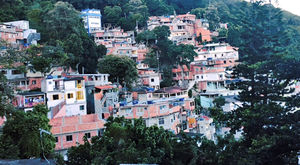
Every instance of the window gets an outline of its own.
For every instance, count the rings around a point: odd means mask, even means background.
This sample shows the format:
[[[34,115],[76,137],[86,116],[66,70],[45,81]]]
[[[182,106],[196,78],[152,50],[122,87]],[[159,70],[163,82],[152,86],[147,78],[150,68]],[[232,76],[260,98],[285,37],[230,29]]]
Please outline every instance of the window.
[[[73,93],[69,93],[67,94],[68,98],[69,99],[73,98]]]
[[[77,80],[77,88],[81,88],[82,86],[82,82],[81,84],[82,81],[81,80]]]
[[[99,129],[98,132],[98,136],[102,136],[104,133],[105,129],[101,128],[103,129]]]
[[[190,102],[190,106],[194,106],[195,105],[194,102]]]
[[[25,81],[21,81],[21,85],[24,86],[25,85]]]
[[[57,94],[53,95],[52,96],[53,100],[59,100],[59,95]]]
[[[21,74],[22,73],[18,70],[13,70],[12,73],[13,75],[17,74]]]
[[[66,141],[72,141],[73,139],[72,140],[72,135],[67,135],[66,137]]]
[[[84,91],[77,91],[77,96],[76,94],[77,98],[75,99],[79,100],[83,100],[84,99],[83,92]]]
[[[32,85],[35,85],[36,84],[36,80],[33,80],[32,83]]]
[[[138,109],[137,107],[137,115],[142,116],[144,113],[144,108],[145,110],[147,109],[143,107],[139,107]]]
[[[7,71],[6,70],[2,70],[1,73],[3,74],[7,74]]]
[[[80,105],[80,110],[84,110],[84,105]]]
[[[126,110],[125,108],[125,112],[127,116],[130,115],[132,115],[132,109],[131,108],[127,108]]]
[[[166,105],[162,105],[161,107],[160,105],[160,109],[161,111],[166,109],[167,108]]]
[[[151,78],[151,82],[154,82],[154,78]]]
[[[85,133],[85,137],[89,139],[90,137],[91,139],[91,134],[89,133]]]
[[[159,118],[159,125],[163,125],[164,123],[164,118]]]
[[[55,142],[58,143],[58,137],[55,137]]]
[[[29,85],[29,80],[28,81],[27,79],[26,84]]]
[[[224,64],[226,64],[226,61],[224,61]]]

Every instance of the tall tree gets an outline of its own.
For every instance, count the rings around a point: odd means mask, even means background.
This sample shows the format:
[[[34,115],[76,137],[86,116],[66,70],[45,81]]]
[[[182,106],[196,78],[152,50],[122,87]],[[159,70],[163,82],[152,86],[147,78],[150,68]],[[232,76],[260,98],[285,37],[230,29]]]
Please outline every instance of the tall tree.
[[[236,77],[241,77],[245,80],[237,84],[237,88],[241,89],[239,100],[244,104],[236,110],[229,113],[225,119],[229,120],[224,122],[231,127],[231,132],[234,133],[238,130],[243,130],[243,136],[240,142],[240,148],[237,152],[245,152],[246,157],[254,164],[293,164],[295,161],[296,153],[300,148],[299,143],[300,135],[299,133],[300,125],[296,122],[300,120],[299,111],[295,111],[299,105],[289,106],[291,100],[295,100],[299,95],[293,96],[290,86],[295,82],[291,80],[299,80],[299,74],[290,74],[297,65],[290,67],[286,66],[296,63],[291,63],[290,58],[293,53],[285,50],[291,44],[291,40],[287,40],[288,36],[282,25],[281,14],[279,10],[269,5],[263,5],[262,2],[251,3],[251,7],[248,11],[248,16],[241,21],[248,24],[243,26],[240,38],[243,42],[240,42],[240,52],[242,56],[243,63],[236,67],[235,74]],[[242,154],[237,158],[242,161]]]
[[[73,6],[68,3],[62,2],[57,2],[52,10],[47,13],[44,18],[45,22],[45,28],[48,32],[48,34],[45,34],[47,38],[51,39],[46,43],[50,45],[62,47],[69,57],[69,61],[67,64],[71,65],[72,68],[77,69],[81,72],[83,72],[82,67],[85,73],[95,73],[98,60],[104,55],[105,49],[101,46],[97,47],[95,43],[91,37],[89,37],[84,27],[80,17],[79,12],[74,9]]]
[[[26,159],[34,157],[38,158],[39,157],[43,157],[43,153],[47,158],[52,153],[55,145],[54,142],[55,138],[51,135],[45,134],[40,135],[40,129],[47,130],[45,131],[50,131],[51,126],[49,124],[49,120],[47,117],[48,110],[45,105],[38,105],[34,107],[32,112],[16,111],[12,112],[11,114],[6,116],[7,120],[3,128],[3,135],[1,135],[0,145],[4,146],[8,146],[7,150],[11,150],[12,148],[16,149],[13,159]],[[5,154],[7,152],[4,150],[0,150],[0,152],[5,152],[0,154],[1,158],[4,159],[8,158],[12,158],[11,155]]]
[[[102,59],[99,62],[98,66],[98,70],[101,74],[102,73],[110,74],[109,79],[110,81],[114,82],[118,82],[123,86],[131,87],[131,85],[135,82],[138,77],[137,68],[136,69],[136,64],[133,60],[126,56],[107,55]]]

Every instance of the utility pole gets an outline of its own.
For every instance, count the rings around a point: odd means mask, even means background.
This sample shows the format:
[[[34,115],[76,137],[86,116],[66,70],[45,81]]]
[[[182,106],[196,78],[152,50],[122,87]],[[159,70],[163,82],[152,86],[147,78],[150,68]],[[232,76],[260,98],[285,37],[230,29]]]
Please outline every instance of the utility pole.
[[[159,57],[158,50],[156,50],[156,56],[158,65],[157,63],[158,74],[160,72],[160,68],[159,65],[160,65],[159,61]],[[155,44],[157,44],[157,40],[155,40]]]
[[[50,163],[45,156],[44,153],[43,140],[42,142],[43,137],[42,134],[45,133],[49,135],[51,135],[51,133],[50,132],[43,129],[39,128],[40,134],[41,145],[44,159],[46,160],[49,165]]]

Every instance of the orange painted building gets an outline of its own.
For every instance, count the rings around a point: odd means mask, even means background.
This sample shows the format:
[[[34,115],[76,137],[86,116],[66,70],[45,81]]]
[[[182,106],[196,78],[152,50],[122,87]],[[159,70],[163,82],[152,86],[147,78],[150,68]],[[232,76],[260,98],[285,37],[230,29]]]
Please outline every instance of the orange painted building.
[[[63,154],[66,154],[68,148],[72,147],[73,146],[77,146],[77,143],[82,144],[84,143],[83,138],[85,135],[89,139],[94,136],[101,136],[102,133],[104,128],[105,121],[99,118],[97,114],[89,114],[87,115],[72,116],[66,117],[61,117],[53,119],[50,120],[50,125],[52,126],[51,131],[56,140],[56,143],[55,150]]]

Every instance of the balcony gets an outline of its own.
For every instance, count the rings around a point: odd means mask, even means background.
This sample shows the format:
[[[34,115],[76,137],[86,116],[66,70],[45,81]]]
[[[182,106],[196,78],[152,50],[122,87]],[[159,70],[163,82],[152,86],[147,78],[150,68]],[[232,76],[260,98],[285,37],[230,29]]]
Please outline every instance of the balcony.
[[[64,86],[60,85],[61,86],[55,86],[53,89],[53,91],[60,91],[64,90]]]

